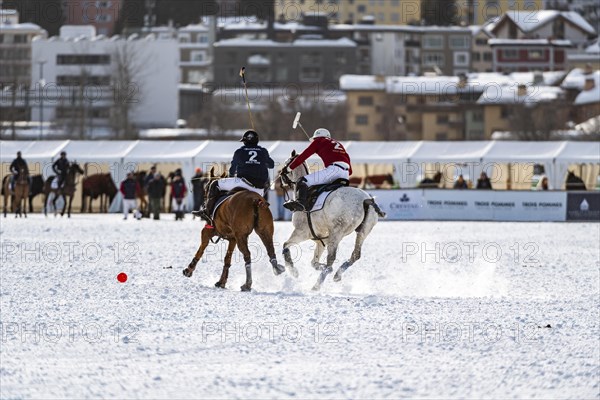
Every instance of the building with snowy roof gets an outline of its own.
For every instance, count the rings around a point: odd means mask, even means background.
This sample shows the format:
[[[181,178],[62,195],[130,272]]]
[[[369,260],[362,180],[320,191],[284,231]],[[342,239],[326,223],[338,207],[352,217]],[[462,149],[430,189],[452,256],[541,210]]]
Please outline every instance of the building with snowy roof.
[[[179,52],[177,40],[171,39],[161,39],[152,35],[145,37],[133,35],[127,38],[116,36],[109,38],[96,34],[93,26],[67,26],[61,27],[61,35],[49,38],[38,38],[32,42],[32,59],[36,62],[43,62],[44,68],[34,69],[31,75],[31,83],[44,91],[44,96],[31,97],[32,121],[50,121],[71,133],[73,137],[85,138],[89,132],[98,127],[110,127],[122,135],[126,130],[130,134],[139,128],[162,127],[173,127],[178,118],[178,106]]]
[[[271,40],[253,40],[240,38],[217,41],[214,45],[215,58],[214,65],[214,84],[218,87],[236,87],[240,85],[239,68],[246,65],[249,85],[282,85],[295,84],[303,86],[319,84],[328,84],[332,88],[336,88],[341,75],[355,72],[356,56],[356,43],[350,39],[344,38],[333,40],[320,40],[298,39],[292,42],[278,42]]]

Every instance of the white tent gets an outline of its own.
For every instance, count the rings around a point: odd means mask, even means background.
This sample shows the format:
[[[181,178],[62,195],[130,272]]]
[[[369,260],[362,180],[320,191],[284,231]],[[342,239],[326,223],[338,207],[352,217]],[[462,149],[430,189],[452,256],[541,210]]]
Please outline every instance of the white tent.
[[[600,164],[600,142],[544,142],[498,141],[433,142],[421,141],[387,142],[362,142],[350,141],[343,143],[355,164],[394,164],[397,178],[403,187],[415,187],[419,165],[426,163],[473,163],[483,169],[487,163],[542,163],[555,189],[561,187],[569,164]],[[62,150],[67,151],[69,159],[81,162],[118,163],[119,167],[112,170],[117,174],[113,178],[117,184],[123,179],[125,170],[134,170],[138,163],[181,163],[184,177],[189,183],[194,167],[199,166],[206,168],[210,163],[228,164],[241,144],[237,141],[66,141],[0,141],[0,162],[7,163],[14,159],[17,151],[22,151],[24,158],[30,163],[44,163],[39,170],[45,177],[51,174],[50,165]],[[276,164],[275,173],[290,156],[292,150],[300,152],[308,146],[308,141],[265,141],[260,144],[268,149]],[[308,161],[311,166],[322,163],[318,156],[312,156]],[[411,170],[410,165],[417,166]]]
[[[21,151],[24,158],[30,163],[45,162],[51,162],[69,142],[68,140],[56,141],[4,141],[0,141],[0,163],[11,162],[16,156],[16,151]]]
[[[552,178],[552,183],[554,188],[561,188],[568,171],[569,164],[600,164],[600,142],[566,142],[560,153],[555,158],[555,167],[554,174]]]
[[[559,155],[566,143],[567,142],[534,142],[512,141],[499,141],[493,142],[493,145],[484,157],[484,162],[491,163],[537,163],[542,165],[552,184],[556,188],[560,187],[565,176],[561,176],[555,170],[555,158]]]

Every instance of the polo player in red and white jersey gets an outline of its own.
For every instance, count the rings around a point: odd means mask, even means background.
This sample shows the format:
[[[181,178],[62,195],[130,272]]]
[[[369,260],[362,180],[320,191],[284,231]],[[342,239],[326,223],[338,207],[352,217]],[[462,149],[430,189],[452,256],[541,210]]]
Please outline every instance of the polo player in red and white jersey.
[[[307,175],[300,179],[296,184],[296,200],[286,202],[283,206],[292,211],[304,211],[306,207],[308,188],[312,186],[331,183],[338,179],[344,179],[348,180],[352,172],[350,157],[341,143],[331,138],[331,134],[327,129],[319,128],[314,133],[311,139],[311,143],[300,155],[299,154],[287,168],[292,170],[298,167],[312,155],[316,154],[324,161],[325,169]]]

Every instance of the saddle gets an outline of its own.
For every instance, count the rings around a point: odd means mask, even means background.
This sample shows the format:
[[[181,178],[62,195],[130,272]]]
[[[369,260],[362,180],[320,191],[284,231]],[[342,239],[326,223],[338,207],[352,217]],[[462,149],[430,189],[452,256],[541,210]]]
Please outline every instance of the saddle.
[[[246,191],[247,189],[239,187],[237,187],[229,191],[219,191],[212,213],[211,218],[214,221],[218,208],[229,198],[233,196],[235,194],[242,191]]]
[[[316,185],[309,187],[308,191],[306,209],[308,210],[312,210],[320,195],[327,192],[332,192],[340,188],[349,186],[349,180],[340,178],[328,184]]]

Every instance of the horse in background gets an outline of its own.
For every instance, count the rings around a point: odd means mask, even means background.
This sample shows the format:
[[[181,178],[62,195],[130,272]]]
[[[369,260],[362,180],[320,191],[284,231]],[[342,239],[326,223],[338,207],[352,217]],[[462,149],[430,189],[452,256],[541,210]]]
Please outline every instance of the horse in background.
[[[44,193],[44,181],[43,176],[38,174],[31,177],[30,181],[29,198],[29,212],[33,214],[33,201],[35,197],[39,195]]]
[[[10,186],[10,179],[12,175],[8,175],[3,178],[2,189],[2,193],[4,196],[4,217],[7,217],[7,209],[8,197],[11,197],[11,208],[15,213],[15,217],[27,217],[27,201],[29,194],[29,189],[30,185],[29,180],[29,176],[22,167],[15,178],[14,189],[13,193],[11,193]]]
[[[274,226],[273,219],[269,206],[263,197],[254,192],[241,189],[233,189],[230,194],[216,209],[214,213],[214,226],[205,225],[201,233],[201,244],[189,265],[183,271],[184,276],[191,277],[206,248],[213,237],[223,238],[229,241],[221,276],[215,287],[225,288],[231,263],[232,256],[236,245],[243,255],[245,263],[246,281],[241,287],[241,291],[250,291],[252,286],[251,255],[248,245],[248,238],[253,231],[257,233],[266,249],[275,275],[279,275],[285,271],[285,267],[278,264],[273,243]],[[210,172],[210,178],[207,183],[206,193],[209,193],[208,186],[216,180],[213,167]]]
[[[56,205],[56,201],[58,197],[62,197],[64,202],[63,208],[61,212],[62,217],[67,209],[67,216],[70,218],[73,198],[76,190],[77,179],[77,175],[83,175],[84,172],[77,162],[71,162],[68,169],[66,178],[62,188],[53,188],[52,186],[55,176],[48,177],[44,186],[44,193],[45,197],[44,202],[44,214],[47,216],[48,201],[51,193],[53,196],[52,203],[55,215],[57,214]],[[67,208],[67,196],[68,198],[68,211]]]
[[[569,191],[583,191],[587,190],[584,181],[573,172],[569,170],[566,180],[566,190]]]
[[[442,173],[438,171],[434,176],[433,178],[426,177],[419,183],[418,187],[424,189],[435,189],[440,188],[440,184],[442,180],[443,175]]]
[[[86,206],[86,199],[89,198],[88,208],[88,212],[92,214],[92,204],[94,199],[100,198],[100,207],[99,212],[108,212],[108,207],[112,202],[117,193],[117,188],[112,179],[110,173],[105,173],[101,174],[94,174],[83,178],[82,183],[81,212],[84,213]]]

